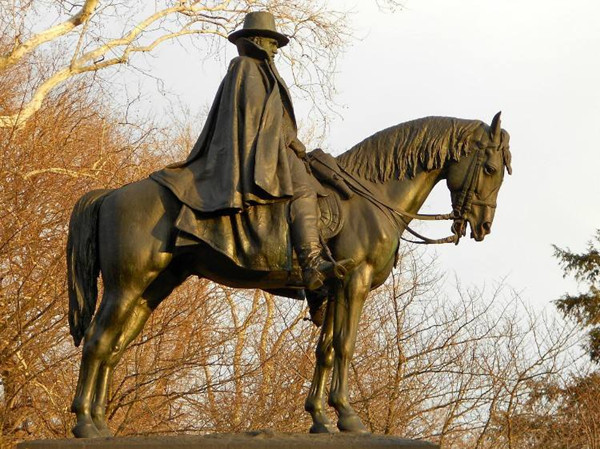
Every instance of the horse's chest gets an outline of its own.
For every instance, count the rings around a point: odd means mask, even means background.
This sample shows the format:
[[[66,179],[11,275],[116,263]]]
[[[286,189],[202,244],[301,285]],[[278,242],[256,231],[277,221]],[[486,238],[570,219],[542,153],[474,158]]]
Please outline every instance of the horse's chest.
[[[395,243],[389,240],[386,240],[386,244],[381,246],[373,255],[372,260],[370,261],[373,267],[372,289],[384,283],[390,274],[395,264],[398,247],[398,239],[395,239]]]
[[[386,217],[378,217],[378,225],[370,230],[369,242],[366,260],[373,268],[372,288],[379,286],[388,278],[394,266],[399,246],[399,236],[400,232],[395,225]]]

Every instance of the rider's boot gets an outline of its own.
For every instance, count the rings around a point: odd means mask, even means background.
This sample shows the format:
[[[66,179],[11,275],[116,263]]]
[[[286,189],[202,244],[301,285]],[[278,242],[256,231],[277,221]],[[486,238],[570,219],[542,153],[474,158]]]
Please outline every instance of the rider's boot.
[[[349,261],[346,260],[335,263],[324,259],[322,255],[323,248],[320,241],[318,226],[318,208],[316,195],[313,197],[303,197],[293,200],[291,204],[291,224],[292,238],[294,245],[302,271],[303,283],[308,290],[316,290],[322,286],[326,278],[333,276],[343,276],[345,268]]]
[[[325,280],[327,273],[332,273],[334,268],[333,262],[325,260],[321,255],[322,248],[320,244],[308,243],[297,247],[297,253],[300,264],[302,268],[302,276],[305,287],[309,290],[315,290],[321,287]]]

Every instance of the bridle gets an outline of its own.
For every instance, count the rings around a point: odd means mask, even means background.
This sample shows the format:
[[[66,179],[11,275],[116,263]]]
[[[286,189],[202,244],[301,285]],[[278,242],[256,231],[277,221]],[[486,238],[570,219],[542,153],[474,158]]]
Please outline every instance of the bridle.
[[[484,170],[485,158],[487,150],[483,148],[478,148],[471,162],[461,188],[457,196],[456,202],[453,202],[453,210],[454,222],[452,226],[453,237],[455,238],[454,244],[458,244],[461,237],[465,235],[466,231],[466,217],[474,205],[496,209],[496,202],[490,202],[474,198],[481,174]],[[498,186],[490,195],[498,190]]]
[[[474,197],[486,158],[486,148],[476,148],[476,153],[471,161],[461,188],[456,196],[456,203],[453,196],[453,211],[448,214],[413,214],[392,205],[377,197],[358,179],[351,173],[340,166],[340,168],[349,179],[346,180],[350,188],[358,194],[367,199],[380,208],[388,211],[402,220],[405,230],[418,239],[419,241],[407,239],[401,236],[402,240],[417,244],[438,244],[453,243],[457,245],[466,231],[467,213],[471,211],[473,205],[496,208],[496,204],[476,199]],[[424,221],[453,220],[452,229],[453,235],[440,239],[431,239],[415,231],[409,226],[409,222],[414,219]]]

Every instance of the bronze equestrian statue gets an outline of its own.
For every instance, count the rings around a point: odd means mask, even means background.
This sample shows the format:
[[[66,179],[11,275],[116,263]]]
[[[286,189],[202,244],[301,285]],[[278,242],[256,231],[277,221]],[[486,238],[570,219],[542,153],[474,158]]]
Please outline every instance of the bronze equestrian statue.
[[[84,341],[79,379],[71,410],[78,416],[73,432],[76,437],[110,436],[104,411],[112,372],[129,343],[137,336],[155,307],[192,274],[236,288],[258,288],[290,297],[302,298],[306,288],[309,299],[326,304],[321,334],[317,347],[315,372],[305,408],[313,417],[311,432],[326,433],[334,431],[324,412],[324,391],[329,372],[333,369],[328,403],[337,411],[339,430],[359,433],[367,431],[348,401],[348,368],[352,359],[362,307],[368,292],[384,282],[393,268],[403,232],[407,230],[426,242],[432,242],[409,228],[412,219],[451,219],[453,236],[441,241],[458,243],[469,223],[472,237],[479,242],[490,232],[505,167],[510,174],[509,134],[501,129],[499,112],[489,126],[480,121],[438,117],[415,120],[376,133],[335,159],[317,151],[309,158],[296,135],[296,126],[289,95],[272,62],[272,56],[288,39],[276,31],[272,17],[266,13],[250,13],[242,29],[229,36],[239,47],[241,56],[233,60],[218,93],[201,136],[187,160],[156,173],[146,179],[112,190],[98,190],[87,193],[75,205],[70,222],[67,252],[69,283],[69,323],[76,346]],[[437,182],[445,179],[451,193],[453,209],[452,214],[429,216],[417,212]],[[97,277],[102,273],[104,294],[97,312]],[[309,175],[309,171],[321,178],[322,186]],[[295,261],[292,246],[298,253]]]

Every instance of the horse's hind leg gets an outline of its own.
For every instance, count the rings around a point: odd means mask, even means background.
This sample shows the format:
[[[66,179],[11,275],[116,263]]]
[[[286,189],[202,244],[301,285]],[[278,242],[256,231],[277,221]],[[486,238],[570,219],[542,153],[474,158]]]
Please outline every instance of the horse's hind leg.
[[[145,300],[143,298],[139,298],[123,329],[113,345],[111,351],[100,363],[99,372],[96,384],[96,388],[91,410],[92,420],[98,431],[100,436],[107,437],[112,435],[105,418],[106,403],[110,384],[114,367],[131,341],[137,336],[142,329],[152,311]]]
[[[96,390],[100,368],[103,362],[113,351],[123,328],[141,293],[133,290],[122,290],[110,289],[105,292],[102,302],[96,316],[86,334],[84,344],[78,384],[76,394],[71,409],[77,415],[77,422],[72,431],[77,438],[88,438],[101,436],[93,421],[91,413],[92,404]]]
[[[138,300],[113,348],[113,352],[101,364],[91,412],[93,421],[101,436],[113,436],[107,424],[105,415],[109,389],[114,368],[121,358],[126,348],[140,333],[149,317],[159,304],[165,298],[179,285],[184,281],[188,274],[184,269],[179,270],[167,269],[161,273]]]
[[[168,250],[173,234],[173,225],[178,209],[177,203],[172,200],[172,196],[150,179],[128,185],[115,191],[105,198],[98,213],[97,257],[105,289],[102,302],[91,324],[85,334],[81,367],[77,390],[71,409],[77,416],[77,422],[73,430],[75,437],[99,437],[100,433],[93,421],[92,412],[93,405],[103,401],[106,395],[104,386],[110,378],[110,371],[102,367],[110,365],[110,358],[116,359],[124,343],[142,328],[146,312],[142,312],[141,317],[129,323],[131,314],[140,312],[138,306],[145,291],[172,262],[173,256]],[[102,401],[94,401],[98,392]]]
[[[308,396],[305,403],[305,410],[311,414],[313,424],[310,429],[310,433],[333,433],[333,427],[326,414],[324,408],[324,403],[325,385],[332,367],[334,354],[333,347],[333,302],[330,298],[327,304],[326,314],[316,350],[316,361],[314,374]]]

